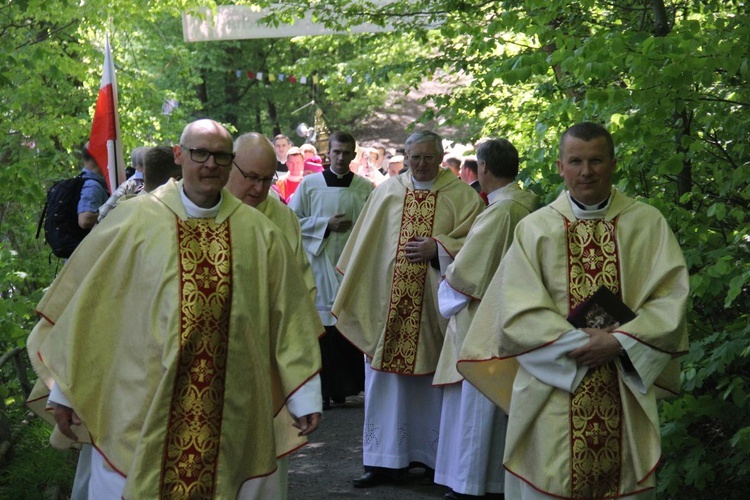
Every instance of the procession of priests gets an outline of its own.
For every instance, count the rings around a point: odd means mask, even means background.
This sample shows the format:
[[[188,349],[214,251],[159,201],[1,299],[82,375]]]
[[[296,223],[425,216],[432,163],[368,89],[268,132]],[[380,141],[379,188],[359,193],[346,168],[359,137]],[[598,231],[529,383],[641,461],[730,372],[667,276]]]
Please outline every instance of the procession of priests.
[[[477,190],[445,167],[443,137],[427,129],[410,133],[403,145],[403,171],[377,185],[349,170],[359,144],[350,133],[332,133],[324,171],[303,177],[293,197],[283,201],[270,189],[278,177],[275,147],[263,134],[247,133],[235,139],[221,123],[204,118],[187,124],[173,149],[174,163],[182,167],[181,178],[117,204],[75,250],[36,308],[40,318],[26,345],[39,379],[27,404],[54,425],[51,444],[61,448],[91,444],[90,470],[76,499],[196,498],[287,499],[288,458],[322,423],[322,412],[364,390],[361,475],[353,480],[354,488],[403,485],[417,468],[421,484],[446,486],[443,498],[572,499],[655,499],[655,472],[661,457],[657,399],[679,393],[679,357],[687,351],[688,272],[677,240],[660,211],[619,191],[613,184],[617,163],[614,140],[606,128],[594,122],[577,123],[560,134],[557,169],[566,186],[554,202],[539,208],[539,196],[518,184],[520,154],[508,139],[485,139],[476,146]]]

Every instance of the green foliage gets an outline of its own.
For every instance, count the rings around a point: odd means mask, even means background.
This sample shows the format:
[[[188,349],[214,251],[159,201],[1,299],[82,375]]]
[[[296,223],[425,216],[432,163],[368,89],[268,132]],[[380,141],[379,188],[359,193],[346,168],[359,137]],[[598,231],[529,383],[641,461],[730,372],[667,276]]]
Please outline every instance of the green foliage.
[[[356,128],[373,108],[382,107],[388,90],[416,88],[425,78],[452,80],[452,91],[424,97],[424,118],[465,131],[459,141],[473,141],[485,136],[505,136],[515,143],[522,156],[521,182],[550,202],[563,187],[555,167],[558,135],[569,125],[583,119],[606,123],[616,139],[619,171],[615,180],[620,189],[662,210],[679,239],[690,270],[691,298],[689,313],[691,348],[683,363],[684,396],[662,404],[664,464],[658,472],[659,498],[735,498],[750,489],[749,333],[750,227],[750,20],[746,2],[711,0],[681,3],[514,0],[402,0],[380,7],[372,2],[293,0],[278,3],[269,23],[289,22],[307,11],[331,28],[346,29],[349,24],[368,22],[396,28],[389,33],[189,44],[182,42],[179,13],[201,4],[212,6],[222,2],[167,0],[144,9],[132,1],[11,2],[0,10],[0,126],[0,155],[6,168],[0,170],[0,347],[20,345],[32,321],[33,305],[56,271],[46,248],[32,237],[45,190],[51,181],[76,171],[75,151],[87,136],[100,77],[104,30],[110,30],[118,73],[121,121],[126,151],[137,145],[174,142],[186,120],[209,115],[240,131],[255,130],[270,135],[281,132],[290,136],[299,121],[312,121],[308,110],[294,111],[313,100],[322,108],[330,128]],[[236,69],[325,76],[318,84],[265,83],[235,76]],[[164,99],[176,99],[180,106],[169,116],[160,112]],[[256,1],[263,8],[272,2]]]
[[[63,452],[50,447],[49,440],[51,429],[43,420],[29,416],[22,408],[10,414],[11,419],[16,422],[13,430],[16,437],[10,453],[6,458],[7,463],[0,467],[0,498],[15,499],[38,499],[49,498],[45,494],[49,488],[59,488],[59,492],[70,492],[73,482],[77,453],[72,450]]]

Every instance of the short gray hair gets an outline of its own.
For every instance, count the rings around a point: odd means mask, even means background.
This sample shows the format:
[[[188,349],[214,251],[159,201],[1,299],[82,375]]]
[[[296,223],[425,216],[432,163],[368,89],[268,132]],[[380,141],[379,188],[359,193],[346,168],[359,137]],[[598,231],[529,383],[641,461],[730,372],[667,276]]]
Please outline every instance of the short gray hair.
[[[442,157],[444,150],[441,136],[434,132],[427,130],[412,133],[405,142],[404,149],[406,150],[412,144],[428,142],[433,142],[438,150],[438,154]]]

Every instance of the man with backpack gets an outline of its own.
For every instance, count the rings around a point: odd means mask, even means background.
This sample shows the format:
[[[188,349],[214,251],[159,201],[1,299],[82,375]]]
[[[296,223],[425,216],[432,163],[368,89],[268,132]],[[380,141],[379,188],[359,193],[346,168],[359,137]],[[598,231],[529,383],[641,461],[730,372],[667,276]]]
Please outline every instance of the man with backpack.
[[[100,169],[96,163],[95,159],[90,154],[88,150],[88,140],[83,147],[81,153],[84,166],[81,173],[84,180],[78,204],[78,225],[83,229],[91,229],[97,223],[98,217],[99,207],[107,201],[109,194],[107,191],[105,182]]]
[[[46,201],[38,225],[36,236],[38,238],[43,227],[45,240],[52,250],[52,254],[60,258],[68,259],[76,248],[97,222],[99,208],[108,198],[107,186],[98,166],[88,150],[88,141],[81,149],[83,165],[81,172],[74,177],[60,180],[54,183],[47,192]]]

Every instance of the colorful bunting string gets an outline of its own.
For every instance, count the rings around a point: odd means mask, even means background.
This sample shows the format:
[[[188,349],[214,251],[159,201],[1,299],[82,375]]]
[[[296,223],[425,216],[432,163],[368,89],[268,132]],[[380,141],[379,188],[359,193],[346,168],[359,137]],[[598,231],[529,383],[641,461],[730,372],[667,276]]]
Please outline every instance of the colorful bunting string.
[[[238,69],[234,72],[238,79],[245,75],[252,80],[266,81],[270,83],[275,82],[282,82],[286,81],[290,83],[298,83],[304,85],[310,83],[316,85],[327,80],[324,76],[322,79],[319,75],[305,76],[296,76],[291,74],[277,73],[269,73],[249,71],[245,71]],[[358,83],[361,82],[361,78],[357,79],[348,74],[345,79],[348,84]],[[368,72],[364,77],[364,81],[369,84],[375,80]]]

